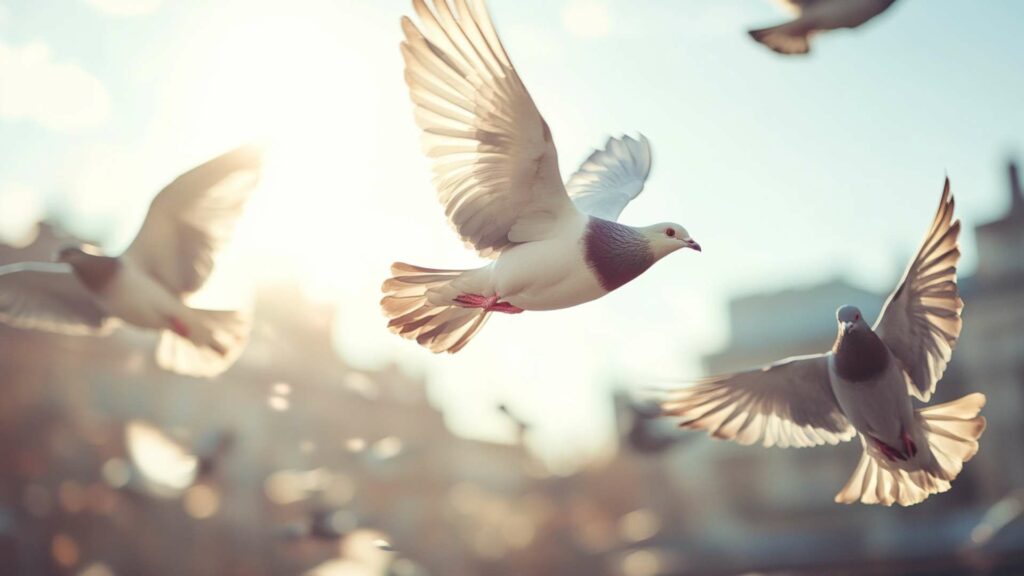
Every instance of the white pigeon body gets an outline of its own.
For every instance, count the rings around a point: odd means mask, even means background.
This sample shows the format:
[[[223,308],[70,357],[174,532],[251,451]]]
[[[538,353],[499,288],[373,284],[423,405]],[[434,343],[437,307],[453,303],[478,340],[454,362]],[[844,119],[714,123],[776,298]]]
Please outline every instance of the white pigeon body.
[[[126,252],[117,258],[75,248],[62,249],[58,263],[21,263],[0,267],[0,320],[17,327],[77,335],[106,335],[120,322],[162,333],[156,352],[157,363],[165,369],[192,376],[214,376],[226,370],[244,349],[250,329],[248,314],[240,311],[201,310],[187,306],[186,299],[202,287],[211,273],[219,250],[228,239],[258,179],[262,158],[258,150],[245,146],[222,155],[178,177],[155,197],[142,228]]]
[[[810,40],[814,35],[826,31],[847,28],[855,28],[867,22],[890,7],[896,0],[788,0],[784,2],[796,15],[796,19],[778,26],[750,31],[751,36],[771,49],[782,54],[804,54],[810,52]]]
[[[786,359],[759,369],[713,377],[675,392],[663,405],[664,414],[683,417],[682,427],[707,430],[712,436],[745,444],[760,442],[765,446],[804,447],[840,443],[859,435],[864,453],[849,482],[836,496],[836,502],[911,506],[935,493],[944,492],[978,448],[978,440],[985,429],[985,419],[978,415],[986,400],[978,392],[944,404],[915,409],[911,397],[928,402],[951,357],[962,326],[962,305],[956,283],[960,223],[953,219],[954,205],[947,180],[936,216],[923,243],[872,329],[854,306],[843,306],[837,311],[838,335],[831,352]]]
[[[426,153],[434,160],[435,186],[450,223],[466,244],[494,262],[474,270],[431,269],[402,263],[392,265],[393,277],[384,282],[381,305],[392,331],[437,352],[456,352],[466,345],[492,312],[517,313],[527,310],[555,310],[591,301],[635,278],[656,261],[679,248],[701,249],[681,225],[668,223],[637,229],[616,222],[624,207],[642,191],[651,166],[651,148],[646,138],[610,138],[603,150],[595,151],[568,181],[561,180],[553,137],[503,48],[482,0],[436,0],[430,6],[423,0],[414,0],[413,7],[422,23],[418,26],[406,17],[401,21],[405,39],[401,46],[406,65],[406,77]]]
[[[438,302],[443,303],[463,292],[492,296],[500,295],[502,300],[524,310],[537,311],[566,308],[593,300],[606,293],[592,270],[586,264],[582,239],[588,218],[582,216],[575,219],[567,219],[552,237],[511,247],[502,252],[493,262],[477,270],[466,273],[459,281],[452,284],[450,292],[444,292]]]
[[[167,318],[184,316],[188,307],[165,287],[144,271],[129,258],[121,258],[121,265],[107,286],[93,294],[99,304],[106,313],[136,327],[162,331],[167,325]]]

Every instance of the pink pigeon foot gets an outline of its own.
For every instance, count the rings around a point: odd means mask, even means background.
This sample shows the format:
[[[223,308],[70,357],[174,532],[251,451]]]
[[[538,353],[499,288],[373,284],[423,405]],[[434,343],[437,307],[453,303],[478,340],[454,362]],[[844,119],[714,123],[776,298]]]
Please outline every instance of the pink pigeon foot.
[[[188,338],[190,332],[186,324],[176,317],[169,317],[169,321],[171,329],[174,333],[184,338]]]
[[[898,461],[896,460],[904,461],[908,459],[901,453],[887,444],[873,437],[870,437],[877,447],[889,461]]]
[[[454,300],[454,302],[468,308],[482,308],[486,311],[491,312],[500,312],[510,314],[517,314],[523,312],[524,310],[507,302],[501,302],[498,295],[487,297],[481,295],[464,293],[458,295]]]

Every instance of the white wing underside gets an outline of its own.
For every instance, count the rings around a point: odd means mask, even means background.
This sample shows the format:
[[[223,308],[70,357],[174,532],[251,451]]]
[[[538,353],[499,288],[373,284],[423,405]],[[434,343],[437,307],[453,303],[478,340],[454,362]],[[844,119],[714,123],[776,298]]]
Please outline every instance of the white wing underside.
[[[116,324],[99,305],[89,291],[74,274],[70,265],[61,263],[25,262],[0,267],[0,320],[16,327],[73,335],[98,335],[108,333]]]
[[[402,26],[405,38],[400,47],[406,64],[405,76],[415,108],[415,118],[423,133],[424,150],[433,161],[435,187],[448,219],[463,241],[486,257],[494,257],[508,246],[549,237],[563,219],[578,214],[566,195],[558,167],[556,150],[549,130],[503,48],[482,0],[454,0],[454,11],[447,0],[434,0],[432,9],[422,0],[414,0],[414,8],[422,24],[418,25],[403,17]]]
[[[132,420],[125,425],[125,442],[128,453],[133,463],[146,481],[147,485],[159,495],[172,496],[191,485],[198,474],[198,458],[189,452],[180,444],[159,429],[141,420]]]
[[[760,369],[709,378],[686,388],[673,391],[662,407],[665,415],[683,417],[682,427],[707,430],[710,435],[748,445],[760,442],[765,446],[806,447],[824,444],[834,444],[851,439],[856,431],[841,411],[829,384],[827,355],[812,355],[786,359]]]
[[[620,138],[609,138],[604,149],[594,151],[567,183],[566,188],[569,196],[581,212],[607,220],[616,221],[625,207],[642,192],[651,168],[652,158],[650,144],[646,137],[641,134],[638,140],[627,136]]]
[[[928,402],[948,364],[962,328],[961,313],[964,305],[958,294],[956,269],[960,256],[958,244],[960,221],[953,218],[955,205],[947,178],[937,213],[921,247],[909,265],[898,287],[888,299],[874,329],[898,359],[905,370],[909,392],[922,401]]]
[[[142,227],[124,255],[177,295],[188,295],[200,289],[212,272],[217,254],[229,239],[249,197],[258,182],[263,155],[259,149],[247,146],[228,152],[181,175],[159,193],[153,201]]]

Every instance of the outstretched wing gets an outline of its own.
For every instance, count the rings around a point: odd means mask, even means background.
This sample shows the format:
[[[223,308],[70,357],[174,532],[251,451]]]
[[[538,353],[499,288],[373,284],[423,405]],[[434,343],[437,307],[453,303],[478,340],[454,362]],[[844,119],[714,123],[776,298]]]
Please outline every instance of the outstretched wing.
[[[258,181],[262,164],[262,151],[255,147],[245,146],[223,154],[181,175],[159,193],[153,201],[142,227],[124,255],[153,275],[174,294],[188,294],[199,290],[212,272],[217,253],[229,239],[251,193]]]
[[[114,324],[86,288],[74,274],[70,265],[62,263],[25,262],[0,267],[0,320],[16,327],[76,335],[102,334],[108,331]]]
[[[847,441],[854,436],[855,430],[840,409],[829,384],[827,355],[812,355],[786,359],[760,369],[708,378],[689,387],[671,392],[671,398],[662,404],[663,414],[682,417],[681,427],[707,430],[710,435],[748,445],[761,441],[764,446],[803,447]]]
[[[958,294],[956,267],[960,257],[958,238],[961,226],[959,221],[953,218],[955,204],[947,177],[937,213],[921,247],[909,265],[898,287],[888,299],[874,329],[901,363],[907,375],[909,392],[925,403],[929,400],[950,359],[962,327],[961,311],[964,305]]]
[[[566,184],[566,189],[570,197],[580,211],[607,220],[615,221],[629,202],[638,196],[643,189],[651,168],[652,157],[649,141],[641,134],[639,140],[626,136],[622,138],[609,138],[603,150],[595,150]]]
[[[511,244],[541,239],[551,232],[559,219],[576,212],[565,192],[557,163],[557,153],[549,130],[503,48],[482,0],[456,0],[454,13],[447,0],[434,0],[432,11],[423,0],[414,0],[414,7],[421,21],[420,28],[408,18],[401,19],[405,39],[401,46],[406,65],[405,76],[415,108],[416,121],[422,130],[425,152],[432,158],[437,192],[448,218],[463,241],[485,256],[493,256]]]

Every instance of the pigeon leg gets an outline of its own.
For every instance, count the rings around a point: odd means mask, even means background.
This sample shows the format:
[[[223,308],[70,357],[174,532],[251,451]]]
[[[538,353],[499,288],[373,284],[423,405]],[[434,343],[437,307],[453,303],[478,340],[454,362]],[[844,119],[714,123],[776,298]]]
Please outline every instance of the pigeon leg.
[[[525,310],[506,302],[499,302],[501,301],[495,303],[495,304],[488,308],[488,311],[492,311],[505,313],[510,314],[518,314],[523,312]]]
[[[904,462],[908,458],[894,448],[872,436],[869,436],[876,446],[888,460],[893,461],[899,460]]]
[[[189,338],[190,331],[187,325],[177,317],[172,316],[167,319],[170,325],[170,329],[175,333],[183,338]]]
[[[507,302],[501,302],[498,295],[487,297],[481,295],[464,293],[458,295],[454,300],[454,302],[464,307],[477,308],[482,308],[486,311],[491,312],[500,312],[510,314],[517,314],[523,312],[524,310]]]
[[[465,307],[476,308],[487,308],[496,304],[498,300],[497,296],[486,297],[481,295],[462,293],[457,296],[454,300],[454,302]]]
[[[907,456],[911,458],[916,456],[918,450],[913,440],[907,433],[905,430],[901,430],[901,438],[903,445],[904,452]]]

